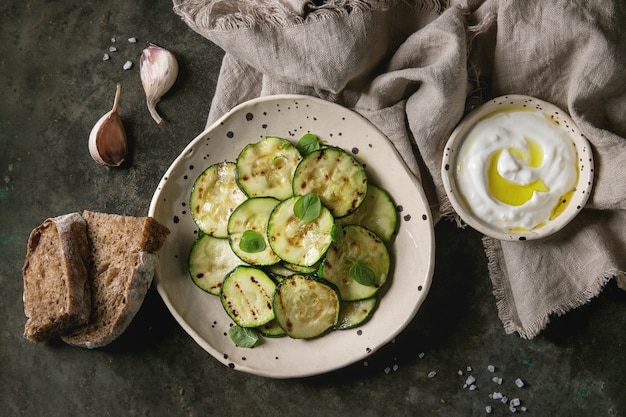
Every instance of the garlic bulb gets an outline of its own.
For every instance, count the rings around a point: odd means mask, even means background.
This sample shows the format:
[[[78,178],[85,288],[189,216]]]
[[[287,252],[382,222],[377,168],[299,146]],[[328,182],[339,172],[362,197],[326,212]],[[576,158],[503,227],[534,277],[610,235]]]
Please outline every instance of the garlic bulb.
[[[147,48],[143,50],[139,63],[140,67],[140,75],[144,91],[145,90],[147,106],[151,115],[158,125],[163,121],[156,109],[156,105],[164,94],[166,94],[173,85],[178,75],[178,64],[174,55],[169,51],[151,43]]]
[[[116,88],[116,92],[112,110],[103,115],[97,122],[92,129],[89,138],[89,151],[93,159],[100,164],[108,166],[119,166],[124,162],[128,150],[126,133],[121,118],[118,113],[118,106],[121,88],[119,82]]]

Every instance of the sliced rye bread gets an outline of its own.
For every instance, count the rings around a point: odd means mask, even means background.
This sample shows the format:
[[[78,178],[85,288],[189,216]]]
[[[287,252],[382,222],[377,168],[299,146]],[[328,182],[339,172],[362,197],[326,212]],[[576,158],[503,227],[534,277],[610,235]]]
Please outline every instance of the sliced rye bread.
[[[32,231],[29,237],[25,262],[23,267],[24,297],[24,310],[27,317],[24,334],[26,338],[35,343],[42,342],[88,322],[91,309],[91,300],[88,276],[88,267],[90,260],[90,250],[87,238],[87,224],[78,212],[47,219],[39,226]]]
[[[157,257],[156,253],[162,246],[170,230],[151,217],[135,217],[84,211],[82,217],[87,221],[87,232],[93,260],[90,269],[92,309],[90,319],[88,323],[61,337],[68,344],[89,348],[98,348],[108,344],[119,336],[129,325],[139,309],[152,282]]]

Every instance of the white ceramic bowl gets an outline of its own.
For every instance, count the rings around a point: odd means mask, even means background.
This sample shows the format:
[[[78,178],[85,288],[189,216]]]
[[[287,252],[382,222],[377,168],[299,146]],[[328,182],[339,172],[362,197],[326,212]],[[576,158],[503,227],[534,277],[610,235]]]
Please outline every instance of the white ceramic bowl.
[[[155,278],[156,287],[175,319],[196,342],[219,361],[236,370],[277,378],[301,377],[322,373],[348,365],[366,357],[390,341],[413,319],[429,290],[434,266],[434,232],[430,210],[421,185],[410,172],[389,140],[363,117],[338,105],[312,97],[287,95],[259,98],[239,105],[194,139],[182,152],[165,173],[152,199],[149,214],[167,226],[172,231],[160,253]],[[390,249],[392,269],[376,310],[370,320],[358,328],[333,332],[312,340],[298,340],[287,338],[262,338],[262,343],[251,349],[236,347],[226,334],[232,322],[223,309],[217,297],[204,292],[194,285],[188,273],[188,253],[198,234],[187,204],[195,179],[210,164],[222,161],[233,161],[244,146],[268,135],[280,136],[295,142],[307,131],[316,134],[328,143],[349,150],[364,164],[369,178],[390,193],[399,210],[399,229]]]
[[[574,218],[587,202],[592,188],[594,167],[592,151],[589,143],[568,114],[552,104],[533,97],[520,95],[509,95],[496,98],[486,103],[466,116],[451,134],[444,150],[441,175],[447,195],[453,207],[462,220],[472,227],[485,235],[503,240],[525,240],[536,239],[551,235],[561,229]],[[527,230],[505,227],[486,220],[484,216],[477,216],[468,203],[461,189],[459,178],[465,167],[461,161],[461,152],[465,142],[478,123],[504,111],[516,118],[528,112],[538,112],[544,119],[538,118],[539,122],[550,124],[552,129],[558,129],[559,137],[572,142],[576,153],[575,164],[578,170],[577,182],[562,211],[552,219],[547,220],[538,227]]]

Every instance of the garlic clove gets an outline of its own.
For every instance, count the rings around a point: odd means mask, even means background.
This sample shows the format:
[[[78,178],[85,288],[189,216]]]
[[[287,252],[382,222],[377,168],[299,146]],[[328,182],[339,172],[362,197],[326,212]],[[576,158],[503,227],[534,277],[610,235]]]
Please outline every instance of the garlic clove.
[[[162,118],[158,113],[156,109],[156,104],[160,101],[161,97],[167,93],[173,85],[178,75],[178,63],[174,55],[169,51],[163,48],[153,44],[149,44],[149,46],[143,50],[139,63],[140,67],[140,75],[143,87],[146,97],[147,106],[152,117],[158,125],[162,122]]]
[[[112,110],[103,115],[96,123],[92,129],[89,138],[89,151],[92,157],[97,163],[108,166],[120,166],[124,161],[127,155],[128,149],[126,133],[121,118],[118,113],[118,106],[121,88],[119,82],[116,88],[116,92]]]

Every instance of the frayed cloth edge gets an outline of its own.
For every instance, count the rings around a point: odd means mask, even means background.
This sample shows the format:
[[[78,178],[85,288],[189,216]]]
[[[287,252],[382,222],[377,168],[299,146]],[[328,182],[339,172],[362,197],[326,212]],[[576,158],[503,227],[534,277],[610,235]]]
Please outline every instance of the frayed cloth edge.
[[[483,245],[488,261],[488,270],[492,282],[498,315],[502,322],[506,334],[517,332],[521,338],[531,339],[538,335],[549,324],[551,315],[560,316],[589,302],[600,294],[602,290],[611,279],[615,278],[619,287],[626,290],[621,284],[626,284],[626,272],[615,269],[611,269],[600,274],[585,288],[581,290],[577,296],[570,300],[553,307],[542,317],[525,327],[521,327],[519,318],[514,310],[515,304],[507,292],[504,282],[507,278],[504,271],[504,266],[500,264],[502,257],[502,251],[499,242],[495,239],[483,236]]]
[[[180,0],[174,0],[173,10],[191,27],[198,31],[226,31],[260,29],[269,29],[285,27],[292,27],[307,23],[322,21],[329,18],[346,16],[357,11],[386,11],[397,4],[402,3],[420,10],[429,10],[439,14],[449,6],[449,0],[333,0],[317,5],[312,2],[307,3],[304,14],[300,15],[280,2],[270,2],[222,0],[214,0],[207,2],[199,2]]]
[[[440,198],[439,204],[439,208],[440,218],[446,221],[452,222],[456,223],[457,228],[465,229],[467,225],[456,212],[452,204],[447,196],[447,195]]]
[[[503,267],[499,264],[502,257],[502,251],[498,241],[488,237],[483,237],[482,241],[488,262],[487,265],[490,279],[492,280],[493,293],[496,299],[496,304],[498,315],[504,326],[505,333],[509,334],[516,331],[520,333],[520,327],[515,324],[517,317],[514,317],[514,312],[510,309],[510,304],[507,299],[506,290],[504,286],[504,276]],[[540,323],[541,328],[545,327],[547,323]]]

